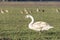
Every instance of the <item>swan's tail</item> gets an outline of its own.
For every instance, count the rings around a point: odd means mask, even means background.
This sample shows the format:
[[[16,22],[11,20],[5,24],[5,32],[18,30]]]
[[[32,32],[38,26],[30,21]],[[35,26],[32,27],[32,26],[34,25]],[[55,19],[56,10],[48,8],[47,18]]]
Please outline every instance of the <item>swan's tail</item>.
[[[49,26],[49,28],[55,28],[53,26]]]
[[[45,26],[47,27],[43,27],[42,30],[43,31],[44,30],[48,30],[55,27],[51,26]]]

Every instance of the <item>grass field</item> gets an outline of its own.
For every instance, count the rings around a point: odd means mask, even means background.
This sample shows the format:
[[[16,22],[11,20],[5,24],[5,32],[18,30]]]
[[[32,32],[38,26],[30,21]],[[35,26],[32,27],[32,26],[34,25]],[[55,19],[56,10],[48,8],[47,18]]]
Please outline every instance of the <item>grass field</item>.
[[[31,20],[29,19],[27,19],[25,18],[26,14],[25,13],[23,14],[20,13],[20,10],[23,10],[23,7],[14,7],[4,6],[6,7],[2,6],[4,7],[0,7],[0,9],[8,9],[9,11],[9,13],[3,13],[5,14],[0,13],[0,39],[5,38],[9,38],[13,40],[60,40],[60,12],[57,13],[56,10],[56,8],[58,9],[59,8],[60,10],[60,7],[50,7],[48,6],[49,7],[45,6],[43,6],[45,7],[41,6],[37,8],[40,8],[40,10],[43,10],[44,8],[45,12],[39,11],[41,12],[36,13],[38,12],[34,11],[34,9],[35,11],[37,7],[33,7],[27,7],[28,10],[32,10],[34,12],[30,13],[33,17],[34,17],[35,21],[44,21],[48,23],[53,26],[54,26],[54,28],[47,31],[45,31],[41,32],[39,36],[39,32],[34,31],[29,29],[28,26],[28,25]]]

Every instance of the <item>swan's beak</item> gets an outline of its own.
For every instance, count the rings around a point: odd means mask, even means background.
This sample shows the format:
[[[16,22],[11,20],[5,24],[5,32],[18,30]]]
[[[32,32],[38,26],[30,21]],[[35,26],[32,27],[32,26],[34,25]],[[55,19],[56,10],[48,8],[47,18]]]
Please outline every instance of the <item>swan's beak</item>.
[[[28,18],[28,16],[25,16],[25,18]]]

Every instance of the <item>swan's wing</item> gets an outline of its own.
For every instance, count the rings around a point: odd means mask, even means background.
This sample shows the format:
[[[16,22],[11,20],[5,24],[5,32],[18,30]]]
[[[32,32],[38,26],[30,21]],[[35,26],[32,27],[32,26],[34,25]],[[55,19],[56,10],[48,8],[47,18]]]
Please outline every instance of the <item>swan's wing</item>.
[[[45,22],[39,21],[40,22],[35,22],[33,25],[33,27],[38,28],[42,28],[48,26],[46,25],[50,25]]]
[[[40,26],[41,22],[36,22],[32,25],[35,26]]]
[[[39,22],[35,22],[33,25],[33,27],[38,28],[38,29],[42,27],[41,24],[42,22],[40,20]]]
[[[32,24],[38,26],[49,25],[48,23],[41,21],[37,21],[39,22],[34,22],[36,23]]]

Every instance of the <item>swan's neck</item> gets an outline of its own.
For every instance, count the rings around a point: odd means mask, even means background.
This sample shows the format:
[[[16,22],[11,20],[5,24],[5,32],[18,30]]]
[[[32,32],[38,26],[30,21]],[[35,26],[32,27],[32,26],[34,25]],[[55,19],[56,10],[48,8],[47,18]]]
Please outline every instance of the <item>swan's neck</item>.
[[[30,16],[31,20],[32,20],[29,24],[29,28],[31,28],[33,26],[34,20],[32,16]]]

